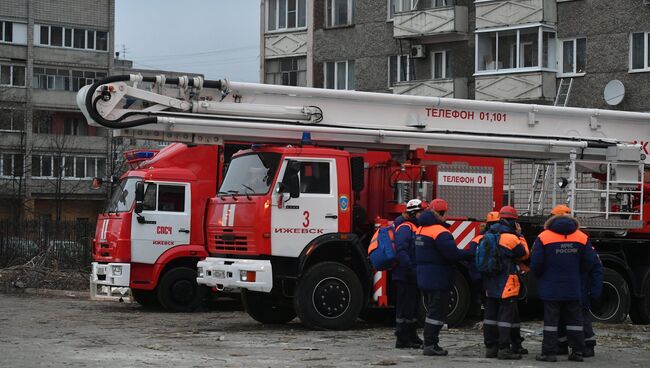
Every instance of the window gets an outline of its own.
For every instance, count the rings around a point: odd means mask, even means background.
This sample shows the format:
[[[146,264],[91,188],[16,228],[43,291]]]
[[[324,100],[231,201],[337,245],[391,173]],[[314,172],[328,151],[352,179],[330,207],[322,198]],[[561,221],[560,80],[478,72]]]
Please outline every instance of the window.
[[[301,28],[306,26],[306,0],[269,0],[267,3],[267,30],[269,31],[282,30],[296,28]]]
[[[519,69],[531,69],[552,68],[555,62],[555,33],[550,30],[546,30],[541,27],[533,27],[535,28],[508,29],[495,32],[477,32],[476,37],[476,72],[488,72],[511,71]]]
[[[97,157],[54,156],[48,155],[32,155],[32,167],[31,165],[32,176],[37,178],[52,177],[75,178],[80,179],[97,177],[103,177],[105,174],[105,159]]]
[[[409,55],[403,55],[401,56],[390,56],[388,60],[389,82],[389,87],[394,85],[399,82],[403,82],[413,80],[415,79],[414,69],[411,64],[412,64],[411,59]]]
[[[185,212],[185,186],[165,185],[159,185],[158,202],[158,211],[177,212]]]
[[[330,164],[327,162],[301,162],[300,175],[299,174],[300,182],[300,192],[310,194],[330,194]]]
[[[325,82],[324,87],[330,89],[352,90],[355,89],[355,66],[354,61],[350,60],[346,61],[324,62],[324,80]]]
[[[32,117],[33,131],[34,133],[45,134],[50,134],[52,129],[53,115],[50,111],[40,110],[35,110]]]
[[[20,65],[2,64],[0,66],[0,85],[21,87],[25,87],[25,66]]]
[[[450,73],[451,64],[449,58],[450,53],[446,51],[438,51],[432,53],[432,79],[442,79],[451,78],[451,71]]]
[[[77,91],[84,86],[95,82],[106,77],[106,72],[85,71],[61,69],[39,67],[35,67],[33,73],[32,88],[55,90]]]
[[[0,109],[0,130],[13,131],[22,131],[24,128],[24,110],[18,109]]]
[[[89,50],[108,51],[108,33],[105,31],[100,31],[75,28],[67,28],[59,26],[35,25],[35,44],[46,46],[72,48]]]
[[[143,203],[143,210],[147,210],[154,211],[156,210],[157,192],[157,185],[152,183],[148,183],[144,194]]]
[[[388,19],[391,20],[396,12],[405,12],[415,10],[422,10],[448,6],[454,5],[454,0],[388,0]]]
[[[586,38],[578,38],[576,39],[562,40],[558,41],[560,45],[559,50],[559,73],[564,75],[573,74],[584,74],[586,71]]]
[[[24,162],[22,154],[12,153],[2,153],[0,156],[0,177],[22,177],[24,172]]]
[[[650,48],[649,43],[650,33],[646,32],[640,33],[632,33],[631,36],[630,61],[630,71],[650,71]]]
[[[335,27],[348,25],[352,24],[353,2],[352,0],[326,0],[326,27]]]
[[[265,67],[265,83],[270,84],[297,86],[306,86],[306,57],[289,57],[291,58],[270,59],[266,60]]]
[[[0,42],[3,42],[19,44],[27,44],[27,24],[7,21],[0,21]]]
[[[87,135],[87,126],[86,122],[81,119],[77,118],[66,118],[64,122],[64,135],[70,135],[83,136]]]

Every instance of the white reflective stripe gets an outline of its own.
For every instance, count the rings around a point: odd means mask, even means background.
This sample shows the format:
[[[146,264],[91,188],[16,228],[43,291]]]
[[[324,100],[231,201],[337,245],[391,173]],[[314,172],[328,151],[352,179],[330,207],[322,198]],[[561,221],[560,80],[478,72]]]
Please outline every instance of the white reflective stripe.
[[[440,326],[444,325],[444,322],[442,321],[432,319],[428,318],[426,318],[425,321],[425,323],[435,325],[440,325]]]
[[[235,216],[236,204],[232,204],[230,207],[230,210],[228,216],[228,226],[233,227],[234,225]]]
[[[376,271],[373,277],[374,284],[375,284],[381,280],[382,276],[382,271]]]
[[[227,215],[229,210],[230,204],[227,204],[223,206],[221,223],[223,227],[224,226],[227,226],[227,222],[228,220]]]
[[[485,320],[483,321],[484,325],[497,325],[498,323],[497,321],[493,320]]]
[[[108,229],[109,220],[107,219],[105,219],[102,224],[102,228],[100,234],[100,241],[106,241],[107,227]]]
[[[380,296],[383,294],[382,287],[380,287],[374,292],[373,296],[373,300],[375,301],[378,301]]]
[[[476,235],[474,231],[470,231],[463,239],[458,241],[457,245],[459,249],[464,249],[471,241]]]
[[[496,324],[500,327],[504,327],[511,328],[512,326],[512,324],[511,323],[503,322],[499,322]]]
[[[519,328],[520,326],[520,324],[518,323],[514,323],[510,326],[513,328]]]
[[[406,320],[402,318],[396,318],[396,323],[402,323],[406,322]]]
[[[596,341],[596,337],[595,335],[587,338],[585,338],[585,341]]]
[[[455,240],[463,231],[467,229],[467,228],[471,223],[471,221],[463,221],[453,232],[452,234]]]
[[[417,323],[418,321],[418,319],[416,318],[412,318],[414,319],[406,320],[404,321],[407,323]]]
[[[554,326],[544,326],[543,329],[545,331],[553,332],[557,332],[558,331],[558,327]]]
[[[567,325],[566,327],[567,331],[583,331],[583,326],[573,326]]]
[[[567,342],[567,337],[558,337],[558,342]]]

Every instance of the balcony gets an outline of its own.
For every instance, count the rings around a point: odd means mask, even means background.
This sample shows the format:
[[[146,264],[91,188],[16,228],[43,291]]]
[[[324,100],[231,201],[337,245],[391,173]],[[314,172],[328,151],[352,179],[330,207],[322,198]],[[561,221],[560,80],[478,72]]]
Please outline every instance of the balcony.
[[[421,38],[423,43],[445,42],[463,39],[467,37],[468,29],[468,8],[465,6],[449,6],[443,7],[409,11],[395,13],[393,20],[393,36],[396,38]]]
[[[99,136],[84,136],[66,135],[44,134],[34,134],[34,147],[41,149],[48,149],[55,153],[59,152],[68,154],[79,153],[106,154],[107,150],[107,137]]]
[[[537,71],[534,72],[503,74],[480,76],[475,76],[475,99],[489,101],[512,101],[516,102],[523,101],[549,102],[554,100],[556,87],[556,72]]]
[[[45,107],[55,109],[79,111],[76,101],[77,92],[70,91],[50,90],[34,88],[32,91],[33,103],[36,107]]]
[[[506,27],[524,24],[536,23],[557,24],[557,19],[556,0],[508,0],[504,1],[488,1],[475,4],[476,10],[476,29],[499,27]]]
[[[303,30],[296,32],[268,33],[264,35],[265,59],[274,58],[300,56],[305,56],[307,53],[307,32]]]
[[[393,86],[393,94],[408,95],[431,97],[458,98],[468,98],[467,83],[467,78],[450,78],[448,79],[424,80],[420,80],[405,82],[401,82]]]

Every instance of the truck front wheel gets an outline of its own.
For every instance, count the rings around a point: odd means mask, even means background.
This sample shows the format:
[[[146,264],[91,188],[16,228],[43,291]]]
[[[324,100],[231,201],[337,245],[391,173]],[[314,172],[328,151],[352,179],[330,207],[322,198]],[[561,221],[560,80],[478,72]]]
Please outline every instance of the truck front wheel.
[[[309,327],[319,329],[343,330],[349,328],[355,323],[363,305],[363,293],[361,283],[356,274],[348,267],[342,264],[334,262],[324,262],[309,268],[299,281],[296,293],[294,297],[294,306],[297,313],[302,322]]]
[[[157,288],[158,300],[165,310],[172,312],[192,312],[199,308],[205,301],[207,291],[205,287],[197,284],[196,279],[196,271],[190,268],[184,267],[177,267],[167,271],[161,278]]]
[[[274,299],[272,293],[266,293],[253,291],[242,289],[241,292],[242,303],[247,313],[255,320],[261,323],[268,324],[281,324],[288,323],[296,317],[296,314],[292,307],[280,306]]]
[[[155,290],[147,290],[131,289],[131,293],[134,300],[139,304],[144,307],[154,307],[159,306],[157,296]]]
[[[608,268],[604,268],[604,278],[601,302],[599,308],[592,308],[591,312],[595,320],[599,322],[610,323],[621,323],[626,317],[630,308],[631,298],[631,294],[627,282],[619,273],[612,269]]]

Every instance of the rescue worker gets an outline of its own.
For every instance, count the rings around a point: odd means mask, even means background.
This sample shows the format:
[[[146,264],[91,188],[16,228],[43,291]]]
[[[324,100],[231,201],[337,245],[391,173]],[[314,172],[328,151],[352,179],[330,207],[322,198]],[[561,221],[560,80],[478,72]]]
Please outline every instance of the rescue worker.
[[[415,257],[414,240],[417,227],[417,218],[424,208],[424,203],[419,199],[412,199],[407,203],[405,212],[394,220],[396,252],[398,264],[392,271],[392,277],[396,290],[396,342],[395,347],[399,349],[406,348],[422,348],[423,341],[419,337],[417,333],[417,305],[419,297],[419,292],[417,286],[415,267]]]
[[[499,221],[499,211],[492,211],[487,214],[485,223],[481,225],[480,233],[472,239],[466,248],[474,255],[478,245],[488,229]],[[468,266],[468,271],[472,284],[473,297],[480,302],[482,307],[484,305],[483,296],[483,291],[482,278],[480,272],[477,270],[475,262],[467,262]]]
[[[499,212],[499,222],[491,226],[487,231],[499,234],[497,256],[502,266],[499,272],[494,275],[483,274],[483,283],[487,297],[483,322],[484,340],[487,358],[509,359],[521,359],[521,339],[513,340],[513,334],[519,335],[519,328],[518,299],[521,288],[518,272],[517,263],[528,255],[528,248],[517,233],[516,221],[518,217],[516,209],[510,206],[503,206]]]
[[[422,213],[419,219],[420,227],[417,231],[415,242],[416,264],[416,271],[418,287],[424,294],[428,309],[425,321],[424,332],[424,345],[423,354],[429,356],[444,356],[449,353],[439,346],[439,333],[446,321],[448,312],[450,292],[455,282],[455,262],[465,259],[469,259],[473,256],[470,251],[458,249],[453,237],[447,229],[449,225],[443,220],[448,208],[447,202],[441,199],[434,199],[427,210]]]
[[[603,267],[597,252],[594,251],[594,266],[590,272],[581,272],[581,307],[583,320],[583,328],[585,339],[585,349],[583,353],[583,357],[593,357],[595,354],[596,336],[593,329],[591,312],[592,302],[598,302],[602,295],[603,273]],[[566,324],[561,317],[558,329],[558,355],[568,354],[568,348]],[[558,205],[553,209],[552,214],[559,215],[571,215],[571,209],[564,205]]]
[[[524,299],[526,295],[526,283],[525,279],[530,268],[522,261],[529,259],[530,255],[530,249],[527,242],[522,234],[522,231],[519,222],[515,222],[516,227],[515,230],[518,237],[525,249],[526,255],[518,260],[518,262],[516,266],[520,284],[520,292],[517,299],[520,300]],[[518,307],[514,318],[514,322],[511,329],[511,350],[515,353],[523,355],[528,354],[528,350],[522,346],[524,339],[521,335],[521,323],[519,311]]]
[[[542,350],[541,354],[536,356],[536,360],[541,361],[553,362],[557,361],[558,345],[558,328],[560,319],[566,322],[568,344],[572,350],[568,360],[582,362],[585,348],[583,325],[584,321],[580,303],[582,291],[581,273],[591,273],[596,264],[597,257],[587,235],[579,230],[579,222],[560,208],[556,207],[551,211],[552,217],[546,222],[544,231],[539,234],[533,246],[531,261],[531,268],[538,280],[539,297],[544,303],[544,321]]]

